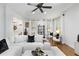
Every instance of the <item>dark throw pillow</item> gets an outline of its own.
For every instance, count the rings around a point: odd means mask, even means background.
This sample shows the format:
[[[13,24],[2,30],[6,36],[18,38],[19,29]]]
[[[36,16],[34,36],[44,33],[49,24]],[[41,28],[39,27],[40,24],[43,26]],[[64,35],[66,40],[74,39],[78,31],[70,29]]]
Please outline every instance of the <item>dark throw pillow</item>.
[[[53,36],[53,32],[50,32],[50,35]]]
[[[56,39],[59,39],[59,34],[56,34]]]
[[[28,35],[28,39],[27,42],[35,42],[34,37],[35,36],[32,36]]]
[[[0,54],[7,50],[8,50],[8,46],[5,39],[4,39],[0,41]]]

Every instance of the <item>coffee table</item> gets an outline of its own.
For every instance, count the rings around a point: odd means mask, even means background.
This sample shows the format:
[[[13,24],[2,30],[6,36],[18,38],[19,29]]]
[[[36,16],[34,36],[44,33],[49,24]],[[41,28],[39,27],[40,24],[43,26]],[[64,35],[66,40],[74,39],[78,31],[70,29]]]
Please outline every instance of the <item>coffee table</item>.
[[[49,56],[65,56],[65,55],[60,49],[56,47],[52,47],[50,50],[46,49],[43,50],[45,54],[47,54]],[[21,55],[24,56],[33,56],[31,52],[33,50],[27,50]]]
[[[31,50],[29,50],[25,51],[25,53],[21,56],[33,56],[31,52]],[[42,50],[45,52],[45,56],[47,53],[48,56],[52,56],[52,52],[47,50]]]

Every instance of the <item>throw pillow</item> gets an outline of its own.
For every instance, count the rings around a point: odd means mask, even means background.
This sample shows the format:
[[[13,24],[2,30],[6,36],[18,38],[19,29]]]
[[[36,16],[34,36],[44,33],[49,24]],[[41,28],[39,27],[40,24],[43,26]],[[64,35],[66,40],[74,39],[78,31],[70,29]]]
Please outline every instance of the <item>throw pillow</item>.
[[[33,36],[28,35],[28,39],[27,42],[35,42],[34,38],[34,34]]]
[[[6,40],[4,39],[0,41],[0,54],[7,50],[8,50],[8,46]]]

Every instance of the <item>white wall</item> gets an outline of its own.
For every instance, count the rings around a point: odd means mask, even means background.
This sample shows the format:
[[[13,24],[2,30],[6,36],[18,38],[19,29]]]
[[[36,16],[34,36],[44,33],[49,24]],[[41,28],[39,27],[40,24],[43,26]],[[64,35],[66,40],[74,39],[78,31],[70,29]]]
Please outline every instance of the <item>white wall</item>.
[[[65,24],[64,22],[65,26],[64,28],[65,30],[65,43],[72,47],[73,49],[75,44],[73,43],[77,40],[77,36],[79,33],[79,4],[76,4],[73,6],[65,13],[64,20]]]
[[[20,14],[16,13],[17,12],[11,9],[7,6],[6,5],[6,9],[5,7],[6,11],[5,16],[6,14],[5,18],[6,16],[5,23],[6,21],[5,28],[6,26],[5,30],[6,34],[5,32],[6,36],[6,38],[8,38],[10,42],[13,42],[14,40],[14,36],[13,25],[12,27],[13,23],[12,25],[13,19],[14,18],[16,18],[20,20],[24,20],[23,19]]]
[[[5,10],[6,8],[5,13],[6,11],[5,16],[5,20],[6,18],[5,25],[6,28],[5,29],[6,34],[5,32],[6,36],[6,38],[8,38],[10,42],[13,42],[14,40],[14,34],[12,26],[12,23],[13,17],[17,18],[19,20],[23,20],[23,23],[25,21],[29,21],[30,22],[30,27],[29,32],[32,32],[32,26],[35,26],[35,34],[39,33],[36,31],[38,31],[37,27],[38,28],[37,26],[40,24],[43,25],[44,23],[45,27],[45,33],[47,36],[47,23],[48,21],[46,19],[43,23],[43,21],[38,21],[38,20],[31,22],[30,21],[33,19],[27,20],[29,19],[25,19],[19,14],[14,10],[13,10],[7,6],[6,7]],[[50,25],[54,25],[52,23],[54,22],[49,21],[49,23],[48,25],[50,26],[50,30],[54,31],[53,30],[53,27]],[[32,24],[31,25],[31,23],[32,23]],[[22,27],[22,29],[23,29],[23,28]]]
[[[0,40],[4,38],[4,8],[3,4],[0,4]]]
[[[42,18],[41,20],[34,20],[34,21],[33,20],[31,21],[31,25],[30,26],[29,32],[31,32],[31,31],[33,32],[34,31],[35,32],[35,35],[38,35],[38,25],[45,25],[45,35],[47,37],[48,33],[47,33],[47,29],[49,28],[51,32],[53,32],[53,20],[50,19],[50,20],[47,20],[47,19],[43,20]],[[33,26],[35,28],[34,30],[32,29]],[[49,27],[47,28],[47,27]],[[27,20],[26,21],[27,21]]]

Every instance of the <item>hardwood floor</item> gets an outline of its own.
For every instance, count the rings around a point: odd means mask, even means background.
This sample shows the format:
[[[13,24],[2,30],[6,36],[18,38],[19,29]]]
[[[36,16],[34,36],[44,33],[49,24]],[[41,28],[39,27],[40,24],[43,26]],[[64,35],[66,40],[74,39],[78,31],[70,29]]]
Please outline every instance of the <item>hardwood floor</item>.
[[[54,45],[56,46],[67,56],[77,56],[74,51],[74,49],[65,44],[56,44],[58,45]],[[53,46],[53,42],[50,38],[49,41],[51,45],[52,46]]]
[[[60,44],[56,46],[66,55],[69,56],[76,56],[73,48],[72,48],[65,44]]]

